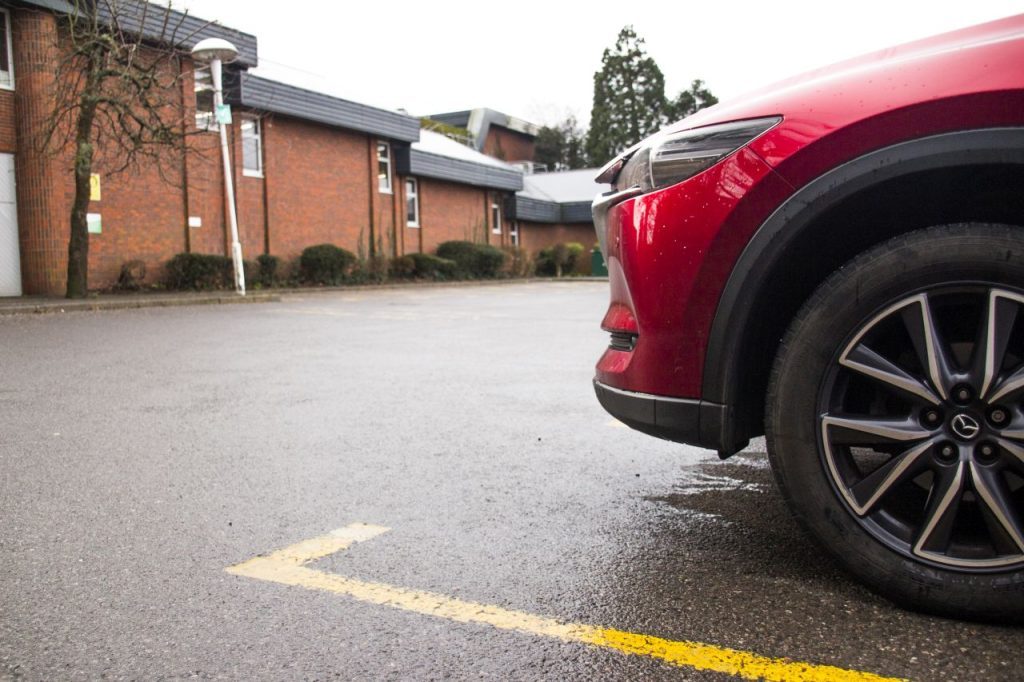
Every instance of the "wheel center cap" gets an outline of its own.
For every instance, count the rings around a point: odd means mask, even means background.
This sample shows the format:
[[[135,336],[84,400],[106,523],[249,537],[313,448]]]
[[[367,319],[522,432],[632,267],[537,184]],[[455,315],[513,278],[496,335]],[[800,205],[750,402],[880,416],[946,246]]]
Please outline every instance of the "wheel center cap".
[[[964,440],[970,440],[977,436],[981,429],[979,422],[968,414],[960,413],[953,417],[950,423],[950,427],[955,435]]]

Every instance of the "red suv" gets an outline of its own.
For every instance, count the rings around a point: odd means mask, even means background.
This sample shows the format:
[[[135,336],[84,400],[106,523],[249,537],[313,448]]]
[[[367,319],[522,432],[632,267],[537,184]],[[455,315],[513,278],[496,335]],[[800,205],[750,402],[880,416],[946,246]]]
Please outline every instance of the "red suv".
[[[601,404],[614,416],[641,432],[734,454],[754,436],[766,434],[771,464],[784,496],[806,528],[853,574],[900,603],[944,614],[1005,620],[1024,616],[1024,14],[897,47],[804,75],[693,115],[631,148],[605,167],[598,179],[614,187],[594,202],[594,219],[610,273],[611,303],[602,324],[612,341],[597,365],[595,388]]]

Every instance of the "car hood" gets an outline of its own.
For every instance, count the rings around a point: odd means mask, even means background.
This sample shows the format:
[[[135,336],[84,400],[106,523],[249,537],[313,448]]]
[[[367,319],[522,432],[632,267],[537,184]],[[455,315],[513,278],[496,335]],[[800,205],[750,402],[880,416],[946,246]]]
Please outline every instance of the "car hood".
[[[1015,42],[1024,49],[1024,14],[1022,14],[896,46],[830,65],[795,76],[710,107],[667,127],[665,133],[712,124],[768,115],[808,114],[817,110],[821,118],[827,118],[831,109],[849,111],[851,104],[859,105],[863,116],[898,106],[902,100],[901,91],[920,99],[922,86],[930,88],[932,96],[940,96],[944,89],[961,93],[1006,87],[1008,77],[1018,87],[1024,87],[1024,61],[1018,61],[1007,69],[998,69],[999,64],[985,64],[986,56],[996,50],[1006,54],[1005,43]],[[964,68],[948,68],[954,64],[961,67],[965,62],[977,65],[966,78]]]

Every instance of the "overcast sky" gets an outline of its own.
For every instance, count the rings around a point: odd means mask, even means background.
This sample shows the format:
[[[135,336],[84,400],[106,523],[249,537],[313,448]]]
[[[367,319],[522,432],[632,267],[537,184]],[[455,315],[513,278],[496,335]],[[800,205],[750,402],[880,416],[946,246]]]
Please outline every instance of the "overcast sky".
[[[486,106],[539,124],[552,123],[572,113],[585,122],[589,117],[594,72],[599,69],[603,49],[612,45],[623,25],[632,24],[666,76],[666,91],[671,97],[695,78],[703,78],[720,100],[816,67],[884,47],[1024,11],[1021,3],[1008,0],[858,0],[854,2],[779,0],[774,2],[718,1],[657,3],[634,0],[574,2],[523,0],[516,2],[355,2],[320,0],[262,3],[251,0],[173,0],[173,7],[258,36],[261,75],[382,108],[401,109],[419,115]]]

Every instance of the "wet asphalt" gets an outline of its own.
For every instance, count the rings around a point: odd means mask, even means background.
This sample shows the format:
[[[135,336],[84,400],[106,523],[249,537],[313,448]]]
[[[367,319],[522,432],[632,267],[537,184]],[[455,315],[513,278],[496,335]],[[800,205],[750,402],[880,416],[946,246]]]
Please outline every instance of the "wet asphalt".
[[[593,365],[607,341],[598,326],[606,301],[606,285],[594,281],[310,294],[262,305],[130,310],[0,318],[0,679],[47,679],[730,679],[609,650],[406,612],[337,595],[229,575],[225,567],[355,522],[386,525],[390,532],[315,563],[324,571],[575,622],[920,680],[1019,680],[1024,630],[939,619],[905,612],[853,583],[815,548],[788,516],[758,445],[725,463],[706,451],[655,440],[617,425],[597,404],[590,385]]]

